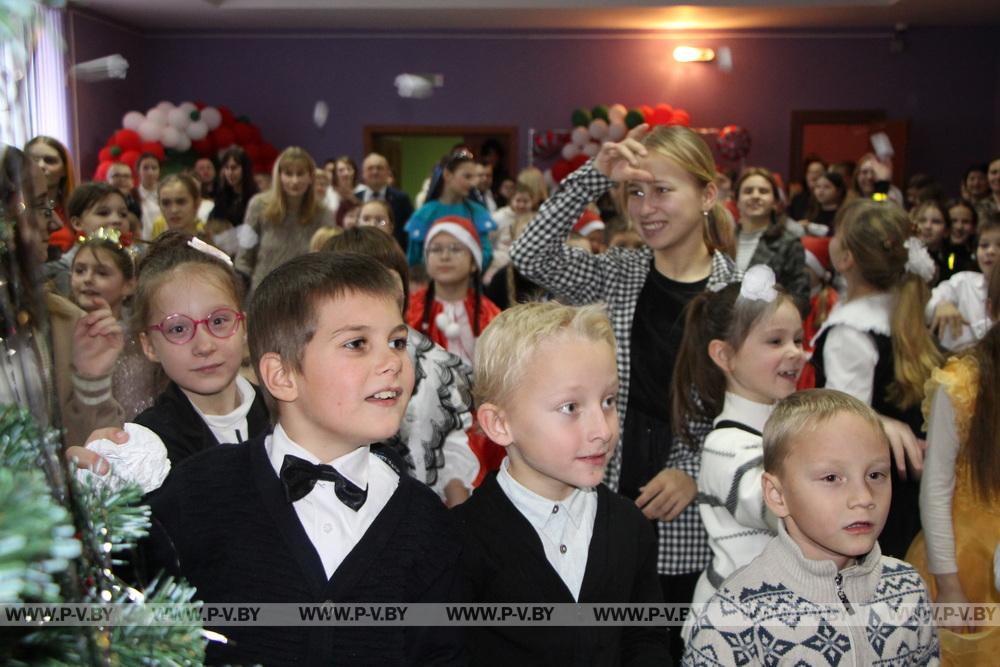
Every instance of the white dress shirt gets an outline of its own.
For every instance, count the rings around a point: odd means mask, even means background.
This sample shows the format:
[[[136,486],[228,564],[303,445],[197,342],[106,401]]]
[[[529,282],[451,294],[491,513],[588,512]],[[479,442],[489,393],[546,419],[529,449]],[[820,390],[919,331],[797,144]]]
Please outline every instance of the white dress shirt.
[[[529,490],[516,481],[509,473],[509,459],[505,458],[498,473],[497,481],[506,496],[533,527],[541,540],[547,560],[573,595],[574,600],[578,600],[586,567],[597,507],[597,492],[593,489],[578,488],[562,501],[552,501]]]
[[[251,384],[240,375],[236,375],[236,382],[240,403],[236,409],[225,415],[207,415],[192,403],[192,406],[209,428],[220,443],[241,443],[248,439],[249,430],[247,416],[255,397],[255,392]]]
[[[875,293],[846,302],[838,302],[813,340],[813,344],[827,329],[831,329],[827,336],[823,354],[823,361],[827,388],[840,390],[871,406],[873,397],[874,370],[879,358],[875,341],[868,332],[891,336],[891,316],[895,297],[890,293]]]
[[[992,324],[986,311],[987,291],[986,277],[981,273],[972,271],[958,272],[935,287],[925,309],[926,323],[931,324],[936,307],[945,301],[951,302],[959,311],[965,321],[958,336],[953,336],[950,327],[946,327],[944,334],[940,339],[941,344],[946,350],[954,352],[970,347],[983,337]]]
[[[331,578],[342,562],[355,547],[390,499],[399,484],[398,475],[389,465],[370,452],[370,447],[364,446],[331,461],[321,461],[314,455],[290,439],[279,423],[265,441],[265,449],[275,473],[279,475],[285,455],[290,454],[312,463],[329,465],[361,489],[368,488],[365,504],[355,512],[337,498],[333,482],[319,481],[307,495],[292,504],[308,537],[321,559],[327,578]]]
[[[148,240],[152,239],[153,224],[162,214],[158,202],[158,194],[155,190],[151,191],[147,190],[140,184],[137,188],[140,200],[140,205],[142,213],[142,238]]]

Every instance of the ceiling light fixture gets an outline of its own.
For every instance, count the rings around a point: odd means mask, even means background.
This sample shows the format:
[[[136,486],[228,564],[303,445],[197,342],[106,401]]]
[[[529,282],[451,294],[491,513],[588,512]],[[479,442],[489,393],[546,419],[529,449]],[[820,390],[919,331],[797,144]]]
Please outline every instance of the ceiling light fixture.
[[[692,62],[712,62],[715,58],[715,51],[710,48],[703,48],[688,46],[677,46],[673,52],[673,57],[675,61],[683,63]]]

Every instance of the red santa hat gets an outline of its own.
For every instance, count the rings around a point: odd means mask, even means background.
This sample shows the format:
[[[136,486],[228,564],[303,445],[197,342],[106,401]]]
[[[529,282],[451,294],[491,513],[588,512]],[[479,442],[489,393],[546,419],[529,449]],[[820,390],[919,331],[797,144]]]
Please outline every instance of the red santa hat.
[[[450,234],[470,251],[478,269],[482,271],[482,249],[479,235],[471,220],[460,216],[449,215],[439,218],[433,222],[427,233],[424,244],[425,252],[432,240],[438,233],[445,232]]]
[[[585,237],[594,231],[605,230],[605,225],[599,215],[588,209],[583,212],[583,213],[573,227],[572,231]]]
[[[804,236],[801,240],[805,253],[805,262],[807,267],[811,269],[821,278],[825,280],[829,280],[831,276],[831,262],[829,252],[830,238],[826,237]]]

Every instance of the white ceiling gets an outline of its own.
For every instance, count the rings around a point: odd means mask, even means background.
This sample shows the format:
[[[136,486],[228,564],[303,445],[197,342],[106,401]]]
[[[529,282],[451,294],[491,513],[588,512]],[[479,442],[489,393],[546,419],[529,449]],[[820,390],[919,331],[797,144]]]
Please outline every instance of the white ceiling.
[[[648,0],[174,0],[71,0],[70,5],[85,7],[110,18],[148,31],[227,30],[416,30],[453,29],[702,30],[818,28],[828,27],[887,28],[902,23],[911,27],[1000,25],[1000,3],[995,0],[823,0],[720,0],[684,5]]]

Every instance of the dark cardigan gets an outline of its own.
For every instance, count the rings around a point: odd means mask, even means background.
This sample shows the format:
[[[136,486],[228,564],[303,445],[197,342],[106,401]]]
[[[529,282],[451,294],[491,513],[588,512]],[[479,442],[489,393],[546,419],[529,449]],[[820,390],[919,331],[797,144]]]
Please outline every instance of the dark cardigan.
[[[809,312],[810,288],[808,275],[806,271],[804,249],[800,239],[785,228],[780,220],[771,223],[764,231],[759,240],[749,264],[747,268],[760,264],[766,264],[774,270],[777,281],[793,298],[803,317]]]
[[[394,495],[356,546],[328,581],[322,564],[268,459],[262,436],[242,445],[222,445],[188,458],[171,472],[163,486],[146,497],[152,512],[153,528],[141,551],[147,576],[162,569],[183,577],[197,588],[196,599],[212,603],[405,603],[458,601],[457,572],[461,545],[454,523],[434,492],[411,478],[402,475]],[[233,626],[213,628],[229,638],[229,644],[210,643],[207,653],[208,663],[287,665],[441,665],[466,664],[459,628],[294,626],[290,627]]]
[[[575,599],[546,558],[541,541],[532,525],[507,498],[493,474],[489,476],[468,501],[454,509],[464,535],[463,574],[468,599],[475,603],[574,603]],[[476,627],[465,630],[473,665],[562,667],[571,666],[653,665],[663,667],[671,664],[666,629],[653,627]],[[662,603],[662,594],[656,570],[656,541],[652,525],[632,503],[601,485],[597,488],[598,498],[597,511],[579,603]]]
[[[211,430],[176,383],[172,382],[156,400],[153,406],[144,411],[135,418],[134,422],[144,426],[156,433],[165,444],[170,462],[174,466],[192,455],[220,444]],[[247,417],[249,433],[243,435],[244,441],[266,434],[270,429],[269,413],[260,390],[254,387],[255,396]]]

